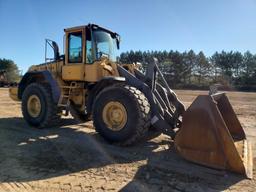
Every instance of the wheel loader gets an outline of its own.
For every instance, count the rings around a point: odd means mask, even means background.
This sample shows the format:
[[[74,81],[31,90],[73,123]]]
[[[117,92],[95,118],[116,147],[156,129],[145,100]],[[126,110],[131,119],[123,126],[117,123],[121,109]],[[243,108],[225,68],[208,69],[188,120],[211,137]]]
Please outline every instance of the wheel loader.
[[[64,29],[64,54],[60,55],[57,42],[46,39],[46,51],[49,46],[53,49],[54,58],[47,58],[47,50],[45,63],[31,66],[23,77],[18,86],[9,89],[10,97],[15,100],[21,101],[22,114],[27,123],[34,127],[42,128],[54,126],[59,122],[61,117],[70,114],[83,123],[92,120],[96,131],[108,142],[124,145],[131,145],[141,140],[146,135],[149,128],[153,127],[172,137],[177,151],[184,158],[195,163],[218,169],[227,170],[246,175],[248,179],[252,177],[252,161],[251,146],[237,118],[227,97],[223,92],[209,95],[199,95],[187,110],[173,90],[169,86],[159,68],[157,59],[153,59],[148,65],[145,73],[140,72],[138,64],[121,64],[117,62],[115,53],[120,44],[120,36],[116,33],[94,24]]]

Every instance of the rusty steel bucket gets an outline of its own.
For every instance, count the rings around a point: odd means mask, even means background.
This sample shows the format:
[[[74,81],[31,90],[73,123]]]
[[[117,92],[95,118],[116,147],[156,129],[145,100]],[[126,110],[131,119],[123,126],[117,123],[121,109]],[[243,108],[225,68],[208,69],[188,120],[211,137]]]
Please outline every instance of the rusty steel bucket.
[[[191,105],[184,113],[182,121],[182,125],[175,138],[175,146],[178,152],[186,159],[193,162],[213,168],[227,170],[246,175],[248,178],[252,178],[253,172],[253,159],[251,145],[247,139],[244,131],[227,97],[224,93],[211,95],[199,95]]]

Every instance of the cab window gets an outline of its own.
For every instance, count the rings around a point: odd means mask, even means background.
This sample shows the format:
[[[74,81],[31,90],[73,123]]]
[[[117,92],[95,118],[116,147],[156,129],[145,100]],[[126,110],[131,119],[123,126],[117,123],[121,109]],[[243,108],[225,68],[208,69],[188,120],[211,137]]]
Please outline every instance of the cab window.
[[[68,37],[69,46],[68,53],[68,57],[69,63],[82,63],[82,32],[77,32],[75,33],[70,33]]]

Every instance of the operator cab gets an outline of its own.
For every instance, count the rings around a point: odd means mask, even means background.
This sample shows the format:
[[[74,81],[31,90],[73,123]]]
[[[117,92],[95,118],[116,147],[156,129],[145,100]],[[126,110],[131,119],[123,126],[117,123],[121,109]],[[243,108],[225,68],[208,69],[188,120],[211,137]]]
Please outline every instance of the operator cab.
[[[120,37],[118,34],[113,32],[94,24],[90,24],[88,25],[75,27],[64,29],[65,33],[66,47],[65,54],[66,52],[65,62],[66,64],[79,63],[87,64],[91,64],[98,60],[102,57],[107,57],[111,61],[116,62],[116,53],[118,48],[119,50]]]
[[[104,76],[99,72],[101,67],[101,59],[107,58],[111,62],[116,62],[116,57],[117,49],[119,49],[120,37],[118,34],[94,24],[90,24],[85,26],[81,26],[64,29],[65,33],[65,55],[64,64],[62,70],[62,79],[69,81],[81,81],[96,82]]]

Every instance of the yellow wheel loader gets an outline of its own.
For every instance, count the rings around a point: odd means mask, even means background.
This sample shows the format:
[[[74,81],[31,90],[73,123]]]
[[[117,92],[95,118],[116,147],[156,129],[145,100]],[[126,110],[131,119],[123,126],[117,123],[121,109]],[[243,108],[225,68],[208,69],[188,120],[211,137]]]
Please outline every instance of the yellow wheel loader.
[[[218,169],[226,169],[252,177],[252,157],[250,145],[240,124],[225,94],[205,95],[199,96],[187,110],[168,85],[158,67],[157,60],[153,59],[148,65],[145,73],[140,72],[138,64],[120,64],[116,61],[115,50],[119,49],[120,39],[118,34],[94,24],[65,29],[64,55],[60,55],[57,43],[46,39],[46,60],[43,64],[31,66],[18,85],[9,89],[11,99],[22,101],[22,112],[25,120],[32,126],[40,128],[54,126],[60,120],[61,116],[70,114],[82,122],[93,120],[95,129],[103,138],[112,143],[118,143],[124,145],[130,145],[140,140],[147,132],[150,126],[154,127],[171,136],[174,140],[177,151],[186,159],[199,164]],[[47,58],[47,49],[50,45],[53,49],[54,59]],[[158,83],[157,79],[162,79]]]

